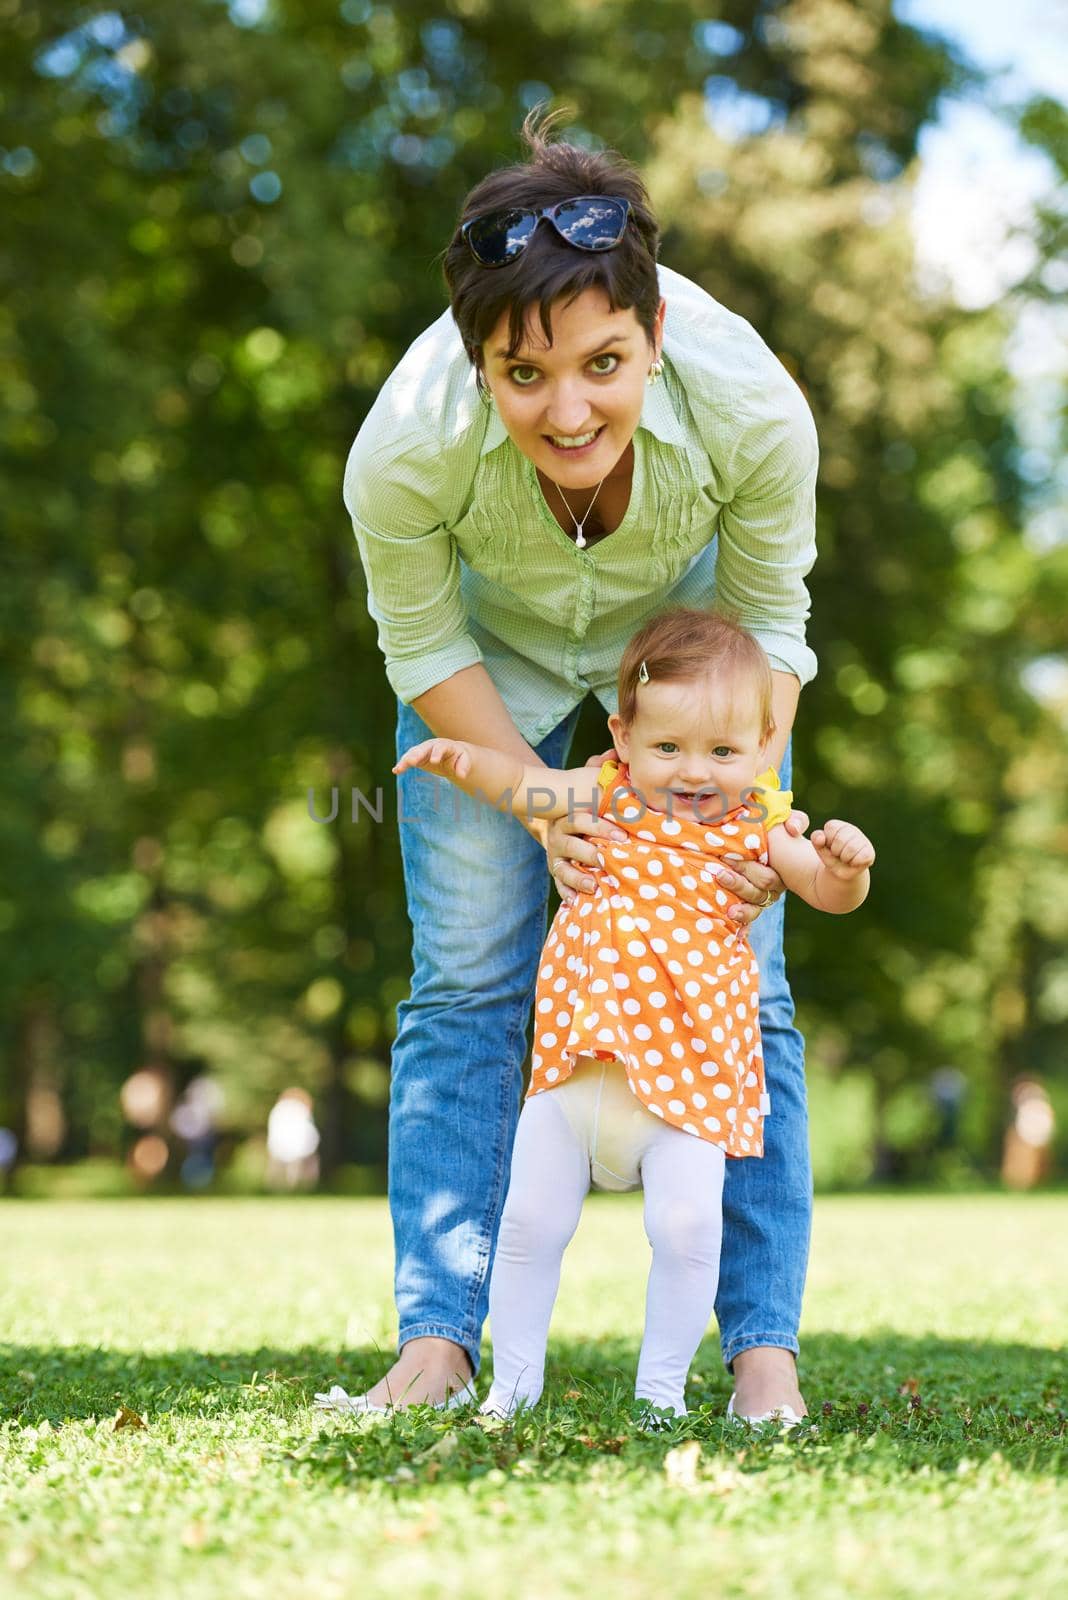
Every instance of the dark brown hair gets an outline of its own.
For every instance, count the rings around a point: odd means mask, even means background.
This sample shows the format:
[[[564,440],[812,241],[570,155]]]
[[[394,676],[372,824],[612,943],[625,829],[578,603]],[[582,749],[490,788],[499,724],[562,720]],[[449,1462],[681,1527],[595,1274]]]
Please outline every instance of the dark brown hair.
[[[650,682],[695,682],[708,676],[727,680],[735,690],[752,697],[755,713],[760,719],[764,739],[776,731],[772,711],[772,675],[767,656],[756,638],[728,615],[689,608],[676,608],[653,617],[629,640],[620,663],[618,682],[618,715],[628,729],[636,717],[640,666],[644,659]]]
[[[528,309],[537,304],[546,341],[552,344],[551,309],[557,301],[568,302],[592,287],[603,289],[614,311],[633,308],[652,345],[660,294],[656,270],[659,230],[638,168],[614,150],[592,152],[548,137],[553,126],[566,111],[547,113],[539,104],[525,118],[520,135],[531,154],[528,160],[489,173],[467,194],[454,235],[442,256],[453,316],[482,389],[482,347],[505,312],[509,313],[509,357],[516,355],[523,341]],[[477,262],[459,231],[463,223],[481,214],[510,208],[533,209],[585,194],[613,196],[631,201],[631,217],[619,246],[599,253],[581,251],[567,244],[547,222],[539,225],[526,249],[510,264],[489,270]]]

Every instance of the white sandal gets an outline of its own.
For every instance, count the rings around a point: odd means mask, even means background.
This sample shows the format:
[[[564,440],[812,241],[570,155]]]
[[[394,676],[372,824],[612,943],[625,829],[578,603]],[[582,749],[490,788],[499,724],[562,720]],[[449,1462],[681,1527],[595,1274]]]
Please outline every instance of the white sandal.
[[[406,1408],[389,1405],[380,1405],[370,1402],[366,1394],[350,1395],[341,1385],[334,1385],[326,1393],[315,1393],[313,1409],[320,1411],[364,1415],[383,1415],[395,1410],[401,1410]],[[445,1401],[433,1403],[434,1409],[449,1410],[474,1403],[473,1391],[466,1389],[451,1390]]]
[[[729,1420],[739,1425],[747,1425],[755,1426],[775,1421],[784,1428],[792,1428],[800,1425],[807,1420],[806,1415],[796,1412],[792,1407],[785,1405],[759,1415],[742,1415],[735,1410],[735,1396],[732,1392],[728,1405],[726,1415]]]

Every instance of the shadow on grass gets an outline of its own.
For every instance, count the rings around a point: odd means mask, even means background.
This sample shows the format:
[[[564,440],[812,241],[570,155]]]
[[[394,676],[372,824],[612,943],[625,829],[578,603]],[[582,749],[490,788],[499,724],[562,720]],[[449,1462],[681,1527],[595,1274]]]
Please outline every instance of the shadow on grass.
[[[993,1457],[1019,1471],[1068,1474],[1068,1360],[1064,1351],[1026,1345],[902,1336],[889,1330],[885,1336],[854,1338],[821,1333],[805,1340],[803,1379],[811,1420],[784,1443],[772,1430],[744,1431],[724,1419],[731,1381],[721,1365],[717,1340],[707,1339],[698,1354],[688,1393],[691,1414],[660,1435],[636,1432],[632,1391],[638,1349],[631,1339],[552,1343],[546,1396],[535,1410],[506,1423],[420,1408],[386,1418],[325,1417],[309,1410],[314,1392],[338,1381],[355,1394],[382,1375],[385,1353],[367,1348],[340,1353],[312,1347],[210,1353],[187,1349],[156,1355],[91,1348],[0,1345],[0,1415],[26,1427],[113,1416],[125,1405],[152,1423],[204,1419],[229,1421],[238,1440],[266,1415],[292,1419],[292,1442],[278,1451],[286,1466],[350,1484],[385,1479],[399,1491],[435,1481],[469,1481],[492,1472],[540,1479],[581,1477],[599,1459],[621,1455],[637,1470],[663,1471],[666,1452],[691,1438],[732,1460],[740,1471],[766,1470],[788,1451],[795,1466],[830,1474],[875,1470],[960,1472]]]

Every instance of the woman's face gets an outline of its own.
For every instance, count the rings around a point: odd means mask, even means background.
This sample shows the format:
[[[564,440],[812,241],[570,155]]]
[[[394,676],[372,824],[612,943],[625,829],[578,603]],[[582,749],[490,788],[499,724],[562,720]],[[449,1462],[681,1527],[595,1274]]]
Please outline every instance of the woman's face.
[[[523,342],[515,357],[507,359],[508,317],[506,312],[483,347],[484,376],[506,428],[517,448],[563,490],[593,487],[612,472],[629,445],[639,421],[650,365],[660,352],[665,301],[659,302],[654,349],[632,308],[613,312],[603,289],[588,289],[568,304],[559,303],[551,309],[552,345],[546,345],[537,306],[529,309]]]

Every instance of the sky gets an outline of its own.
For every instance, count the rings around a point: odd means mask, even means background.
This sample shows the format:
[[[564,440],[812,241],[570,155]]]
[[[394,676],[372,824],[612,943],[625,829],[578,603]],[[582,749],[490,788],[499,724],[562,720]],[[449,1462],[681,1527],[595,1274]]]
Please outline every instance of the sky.
[[[1051,188],[1052,170],[1046,158],[1022,143],[996,111],[1040,93],[1068,102],[1068,0],[897,0],[896,13],[904,21],[941,32],[956,42],[977,65],[996,74],[992,84],[969,96],[946,98],[939,118],[924,131],[920,141],[921,169],[917,185],[914,217],[921,270],[933,283],[942,275],[961,304],[975,309],[999,298],[1028,268],[1032,259],[1025,240],[1011,237],[1013,228],[1025,225],[1036,199]]]

